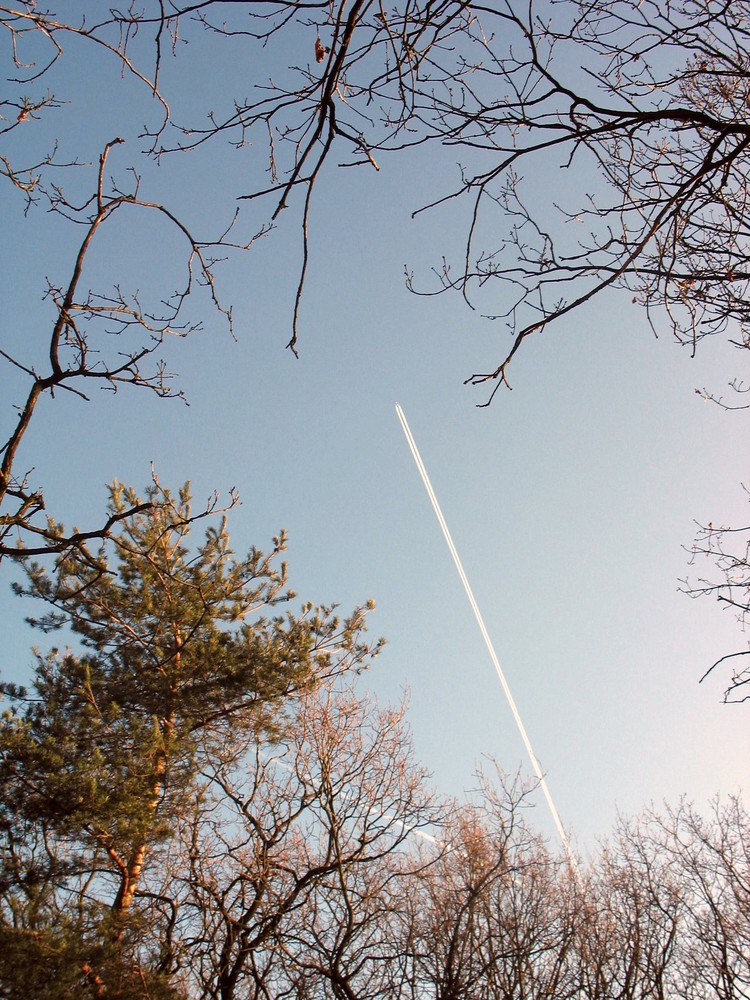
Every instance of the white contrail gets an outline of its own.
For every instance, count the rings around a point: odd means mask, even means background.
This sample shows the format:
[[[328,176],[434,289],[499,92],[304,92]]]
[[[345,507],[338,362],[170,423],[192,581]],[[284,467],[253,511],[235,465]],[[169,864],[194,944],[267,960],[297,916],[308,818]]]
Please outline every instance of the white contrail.
[[[501,666],[452,538],[426,470],[400,404],[396,404],[396,411],[414,459],[429,497],[483,637],[538,781],[546,800],[561,841],[574,870],[576,865],[569,842],[537,758],[535,754]]]

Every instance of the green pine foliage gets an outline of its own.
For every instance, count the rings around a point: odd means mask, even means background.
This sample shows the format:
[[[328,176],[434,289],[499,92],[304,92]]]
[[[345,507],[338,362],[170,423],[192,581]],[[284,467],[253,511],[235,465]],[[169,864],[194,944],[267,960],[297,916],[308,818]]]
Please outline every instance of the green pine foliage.
[[[17,967],[45,969],[45,983],[24,994],[0,985],[0,997],[167,996],[155,980],[147,986],[144,969],[159,966],[130,950],[138,918],[132,909],[145,866],[157,864],[190,800],[203,764],[215,749],[283,733],[288,701],[325,677],[364,667],[381,644],[363,641],[365,606],[341,621],[331,608],[306,606],[280,615],[279,606],[295,597],[287,587],[284,534],[274,539],[269,555],[253,548],[243,559],[234,557],[224,517],[205,528],[201,544],[191,548],[189,534],[205,513],[194,515],[188,486],[174,496],[154,481],[143,500],[116,482],[110,489],[110,516],[139,507],[138,513],[117,520],[117,530],[93,558],[85,549],[68,549],[51,572],[36,563],[27,564],[27,585],[18,592],[42,600],[48,610],[32,622],[45,633],[66,629],[74,647],[38,653],[31,690],[5,683],[1,690],[9,706],[0,720],[0,982],[12,982],[3,971]]]

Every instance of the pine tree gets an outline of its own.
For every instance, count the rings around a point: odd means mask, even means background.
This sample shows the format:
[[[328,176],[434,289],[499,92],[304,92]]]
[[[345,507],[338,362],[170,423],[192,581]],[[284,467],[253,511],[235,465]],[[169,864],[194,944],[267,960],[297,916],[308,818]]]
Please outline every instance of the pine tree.
[[[145,864],[156,864],[211,748],[225,748],[242,735],[276,733],[284,724],[284,706],[290,696],[325,676],[362,667],[380,645],[363,642],[365,606],[341,622],[331,608],[304,605],[300,613],[277,614],[277,606],[295,596],[287,588],[286,565],[278,559],[285,546],[285,535],[275,538],[269,556],[253,548],[243,560],[233,557],[225,519],[207,528],[202,544],[192,551],[187,540],[194,523],[188,486],[174,496],[154,481],[143,503],[134,491],[115,483],[110,489],[110,514],[141,508],[118,522],[118,530],[93,559],[85,550],[68,549],[50,574],[40,564],[27,565],[28,583],[20,592],[43,600],[50,610],[31,622],[45,632],[67,629],[76,648],[37,654],[32,693],[8,683],[1,687],[11,706],[0,721],[0,928],[8,955],[19,950],[73,956],[72,994],[55,992],[48,995],[113,995],[111,962],[124,960],[138,918],[131,913]],[[108,985],[99,969],[110,968]],[[141,968],[136,956],[128,967]]]

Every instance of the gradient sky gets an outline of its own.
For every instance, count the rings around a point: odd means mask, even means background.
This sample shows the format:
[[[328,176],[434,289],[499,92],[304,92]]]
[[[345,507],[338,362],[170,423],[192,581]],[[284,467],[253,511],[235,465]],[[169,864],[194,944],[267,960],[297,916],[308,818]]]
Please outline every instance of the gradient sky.
[[[110,479],[146,486],[152,462],[165,485],[191,480],[198,499],[237,487],[243,504],[229,515],[235,549],[266,545],[281,526],[289,532],[290,577],[301,598],[350,606],[372,597],[378,604],[370,625],[389,645],[362,682],[386,702],[409,692],[417,752],[445,793],[472,788],[474,768],[489,754],[507,771],[528,770],[523,747],[393,410],[403,406],[564,824],[583,849],[608,832],[616,816],[686,795],[698,803],[748,784],[748,706],[722,706],[723,676],[697,683],[709,663],[745,642],[732,615],[708,600],[692,601],[678,591],[680,577],[697,576],[684,549],[694,537],[695,523],[746,524],[747,415],[726,413],[694,393],[697,386],[721,392],[747,358],[720,342],[704,344],[694,359],[664,336],[657,340],[628,294],[613,293],[525,344],[512,373],[514,389],[480,410],[487,391],[462,386],[463,378],[495,364],[509,343],[504,327],[483,321],[456,297],[418,298],[404,288],[405,264],[427,285],[430,267],[460,244],[461,206],[412,217],[411,211],[458,180],[455,151],[421,150],[381,161],[381,170],[328,170],[322,176],[311,219],[311,267],[301,315],[300,359],[286,350],[300,249],[296,205],[282,215],[278,229],[220,269],[219,291],[235,312],[236,342],[200,299],[204,331],[166,345],[164,354],[191,406],[134,392],[97,393],[89,403],[64,395],[41,405],[19,459],[46,487],[48,506],[71,525],[98,521]],[[95,162],[105,140],[124,136],[109,165],[121,178],[139,147],[138,132],[153,110],[144,89],[121,77],[113,63],[74,44],[45,84],[71,101],[17,141],[19,154],[59,137],[62,152]],[[39,208],[24,217],[22,201],[3,188],[2,346],[27,361],[45,356],[52,313],[43,298],[46,278],[64,280],[78,235]],[[200,228],[219,228],[260,174],[262,150],[216,148],[143,169],[143,197],[164,201]],[[134,218],[103,235],[99,274],[135,273],[138,287],[172,286],[173,235],[148,219]],[[186,114],[200,96],[239,86],[244,68],[235,58],[223,64],[217,90],[216,54],[207,43],[186,62],[167,67],[165,84],[179,91]],[[31,664],[30,646],[47,644],[22,623],[30,609],[9,593],[10,567],[2,567],[3,676],[21,679]],[[11,426],[24,379],[2,368],[2,429]],[[540,798],[535,819],[545,833],[552,830]],[[566,174],[553,177],[565,195]]]

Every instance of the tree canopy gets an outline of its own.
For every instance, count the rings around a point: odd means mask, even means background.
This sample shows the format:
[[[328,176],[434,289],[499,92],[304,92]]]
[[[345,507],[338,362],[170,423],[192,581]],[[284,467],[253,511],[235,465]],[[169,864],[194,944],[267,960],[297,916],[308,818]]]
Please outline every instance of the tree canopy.
[[[509,386],[510,363],[525,340],[614,286],[625,287],[646,310],[655,332],[667,327],[692,351],[703,338],[723,333],[740,348],[747,348],[748,277],[747,3],[683,0],[669,5],[629,0],[518,4],[406,3],[387,8],[367,0],[352,4],[209,2],[89,10],[84,2],[61,17],[34,2],[5,5],[0,14],[13,62],[4,107],[2,175],[30,205],[42,204],[79,226],[83,234],[68,280],[49,286],[55,312],[46,375],[4,353],[4,359],[30,376],[30,390],[3,450],[0,498],[8,506],[4,528],[53,551],[62,543],[37,526],[43,496],[16,467],[17,451],[41,394],[61,389],[85,393],[87,384],[137,385],[167,396],[177,391],[157,354],[167,334],[190,332],[189,300],[197,282],[206,286],[217,309],[231,322],[231,308],[220,299],[216,278],[217,258],[247,248],[289,209],[299,219],[302,254],[289,347],[296,350],[309,254],[310,212],[318,180],[334,164],[377,170],[379,157],[395,156],[418,144],[442,145],[464,161],[457,184],[446,170],[444,196],[414,211],[436,210],[450,200],[464,204],[465,244],[460,259],[435,261],[435,285],[408,273],[409,284],[423,295],[458,290],[475,310],[502,322],[495,369],[466,377],[474,385]],[[87,194],[65,195],[65,179],[76,166],[75,149],[60,151],[45,127],[66,99],[43,87],[70,50],[101,54],[154,98],[139,150],[119,151],[120,136],[108,141]],[[192,224],[142,193],[138,163],[156,162],[173,171],[185,152],[209,155],[217,144],[264,147],[265,181],[256,160],[254,186],[227,205],[226,227],[207,239],[192,235]],[[112,273],[111,290],[87,288],[81,274],[96,249],[99,231],[123,212],[155,213],[176,230],[185,247],[184,284],[147,306]],[[216,109],[197,101],[183,117],[178,93],[170,93],[170,64],[199,57],[201,46],[221,40],[228,57],[263,67],[245,95],[222,93]],[[99,353],[97,331],[106,329],[135,343],[110,358]],[[132,184],[110,178],[112,155],[118,158],[117,178],[130,161]],[[261,203],[260,226],[242,224],[250,203]],[[27,163],[29,129],[38,133],[36,161]],[[733,388],[747,390],[741,375]]]
[[[377,172],[386,160],[425,146],[457,159],[426,204],[415,191],[414,215],[456,208],[461,250],[437,248],[432,272],[404,274],[417,296],[460,294],[472,312],[501,330],[489,370],[460,373],[486,404],[511,383],[510,372],[526,342],[617,289],[693,354],[704,339],[722,337],[748,356],[748,20],[750,4],[715,0],[464,3],[460,0],[330,3],[301,0],[146,0],[123,9],[75,1],[59,13],[32,0],[0,5],[7,71],[0,106],[0,182],[33,221],[42,210],[60,222],[67,267],[45,279],[46,327],[0,353],[17,401],[0,449],[0,558],[13,558],[27,575],[16,591],[44,605],[33,626],[64,641],[36,654],[32,685],[0,687],[9,707],[0,720],[0,998],[239,999],[249,998],[548,998],[735,1000],[748,995],[748,818],[738,798],[716,803],[707,819],[686,802],[620,825],[610,845],[579,867],[551,851],[524,816],[529,789],[498,774],[461,802],[435,795],[413,755],[403,707],[385,710],[361,695],[352,678],[381,648],[364,637],[366,604],[342,619],[334,607],[305,604],[290,612],[283,535],[237,559],[216,499],[194,509],[188,486],[174,495],[155,479],[144,495],[115,482],[102,520],[67,530],[48,506],[26,446],[43,399],[69,394],[85,400],[93,387],[181,398],[166,342],[197,332],[206,306],[232,332],[234,311],[222,291],[221,264],[292,220],[300,250],[285,342],[295,355],[304,341],[316,196],[334,166]],[[174,177],[188,155],[211,157],[220,145],[255,153],[217,219],[151,194],[157,168]],[[749,591],[747,527],[702,526],[692,554],[720,571],[685,586],[690,594],[715,594],[746,623]],[[131,89],[100,97],[114,109],[94,164],[79,155],[81,122],[65,88],[88,59],[101,58]],[[249,67],[246,90],[181,95],[206,50]],[[170,248],[142,286],[112,250],[122,218],[135,219],[145,243]],[[726,698],[747,698],[747,649],[716,661],[733,666]],[[145,122],[136,136],[123,110],[134,90],[143,98]],[[740,373],[719,405],[742,410],[747,385]],[[197,523],[205,534],[197,546],[188,538]]]
[[[302,996],[321,1000],[544,997],[607,1000],[654,995],[677,1000],[741,999],[750,984],[748,957],[748,818],[739,799],[729,799],[703,816],[687,802],[618,826],[611,841],[586,862],[555,854],[533,830],[526,811],[531,789],[491,767],[479,777],[477,792],[455,801],[431,791],[427,773],[415,762],[403,706],[383,709],[356,690],[350,673],[370,662],[358,614],[340,625],[327,612],[266,619],[259,608],[280,599],[283,574],[255,550],[244,561],[231,558],[225,528],[209,528],[204,545],[189,550],[186,525],[165,531],[161,507],[120,522],[119,573],[103,587],[96,577],[81,589],[69,564],[55,581],[31,569],[30,590],[55,600],[57,618],[39,618],[42,630],[66,621],[82,650],[39,655],[32,693],[5,685],[11,707],[0,719],[0,993],[6,1000],[80,998],[130,1000],[238,1000]],[[155,572],[160,601],[144,601],[141,582]],[[185,492],[161,499],[187,515]],[[115,486],[113,504],[140,499]],[[244,671],[246,687],[239,698],[236,679]],[[202,629],[213,657],[202,655]],[[185,608],[169,600],[180,591]]]

